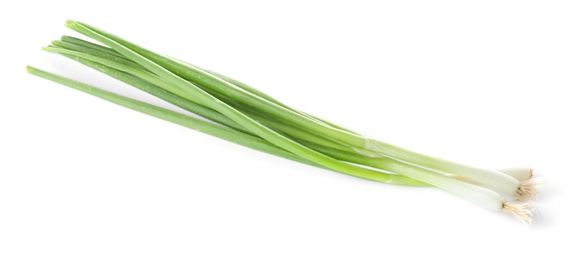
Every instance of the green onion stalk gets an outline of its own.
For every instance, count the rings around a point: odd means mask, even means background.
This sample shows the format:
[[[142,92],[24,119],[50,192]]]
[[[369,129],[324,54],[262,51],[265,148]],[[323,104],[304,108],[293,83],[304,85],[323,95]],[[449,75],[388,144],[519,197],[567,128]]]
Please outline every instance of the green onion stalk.
[[[434,186],[465,198],[490,210],[507,212],[527,222],[531,222],[531,213],[527,202],[519,202],[535,195],[538,182],[531,179],[531,171],[526,168],[513,168],[498,171],[475,167],[425,155],[361,135],[338,125],[288,106],[274,98],[242,82],[187,62],[159,54],[87,24],[75,21],[67,21],[66,26],[102,44],[98,44],[65,35],[43,50],[61,54],[202,117],[206,120],[191,117],[113,93],[32,67],[26,67],[29,73],[61,84],[125,107],[220,138],[257,150],[291,160],[374,181],[392,184],[415,186]]]

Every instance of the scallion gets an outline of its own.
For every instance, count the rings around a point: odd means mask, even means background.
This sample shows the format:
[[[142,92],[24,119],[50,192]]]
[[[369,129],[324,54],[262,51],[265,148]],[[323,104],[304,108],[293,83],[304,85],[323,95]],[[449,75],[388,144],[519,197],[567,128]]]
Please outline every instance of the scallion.
[[[292,160],[375,181],[393,184],[416,186],[434,186],[450,192],[491,210],[507,212],[525,221],[531,221],[531,214],[526,203],[517,203],[503,197],[512,196],[517,200],[522,200],[536,194],[535,185],[540,183],[530,179],[531,175],[521,168],[498,171],[474,167],[413,152],[385,142],[366,137],[330,122],[283,104],[276,99],[244,83],[212,71],[171,57],[160,55],[121,38],[81,22],[67,21],[66,26],[107,46],[89,42],[66,35],[43,50],[59,53],[207,119],[212,122],[194,118],[112,93],[32,67],[26,67],[29,73],[48,79],[128,108],[240,144],[244,146]]]

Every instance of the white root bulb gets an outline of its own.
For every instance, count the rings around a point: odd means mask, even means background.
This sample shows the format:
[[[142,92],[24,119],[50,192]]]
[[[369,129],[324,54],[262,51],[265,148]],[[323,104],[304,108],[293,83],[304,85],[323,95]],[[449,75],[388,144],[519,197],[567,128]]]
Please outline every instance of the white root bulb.
[[[518,201],[522,201],[526,199],[533,198],[531,197],[536,198],[537,196],[538,190],[537,192],[536,186],[540,185],[545,183],[547,181],[543,178],[534,178],[529,180],[521,181],[517,189],[517,193],[516,200]]]
[[[522,222],[526,224],[531,225],[533,222],[533,216],[532,212],[530,208],[530,203],[528,202],[523,203],[515,202],[503,202],[502,205],[501,210],[513,216]]]

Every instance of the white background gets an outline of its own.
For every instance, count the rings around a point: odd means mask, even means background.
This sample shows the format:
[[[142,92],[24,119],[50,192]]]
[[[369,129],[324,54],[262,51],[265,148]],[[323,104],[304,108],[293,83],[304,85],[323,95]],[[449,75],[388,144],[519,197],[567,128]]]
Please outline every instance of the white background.
[[[18,1],[2,8],[2,92],[0,96],[0,259],[478,259],[572,259],[570,235],[573,231],[572,162],[573,62],[573,11],[570,1],[350,1],[290,1],[278,4],[267,1],[155,1],[151,4],[114,1]],[[169,54],[242,80],[296,107],[379,139],[430,154],[485,167],[531,166],[549,182],[540,189],[534,227],[528,227],[505,214],[485,210],[463,199],[433,188],[410,188],[370,182],[263,154],[93,98],[87,95],[24,73],[27,63],[155,104],[165,104],[72,62],[39,49],[63,34],[77,35],[63,26],[65,19],[78,19],[122,36],[158,52]]]

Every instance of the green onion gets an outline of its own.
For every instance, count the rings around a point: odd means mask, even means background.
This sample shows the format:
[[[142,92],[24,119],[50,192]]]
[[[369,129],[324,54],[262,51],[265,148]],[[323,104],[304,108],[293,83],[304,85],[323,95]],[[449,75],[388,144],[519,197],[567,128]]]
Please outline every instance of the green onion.
[[[305,132],[291,126],[283,124],[277,121],[273,121],[254,113],[248,114],[258,121],[262,122],[266,125],[300,141],[304,141],[313,140],[309,145],[315,144],[346,151],[361,150],[357,148],[351,148],[344,146],[333,140],[323,141],[324,137],[318,136],[309,132]],[[144,68],[128,60],[112,49],[72,37],[67,36],[63,36],[61,41],[54,41],[53,44],[70,50],[82,52],[104,58],[113,56],[112,61],[123,60],[122,64],[131,65],[141,68]],[[267,95],[245,84],[208,70],[200,68],[204,71],[221,78],[265,99],[277,103],[283,107],[287,106]],[[530,178],[523,178],[528,175],[529,170],[518,169],[509,170],[509,172],[524,175],[518,176],[507,174],[522,182]],[[175,101],[171,101],[160,95],[155,94],[145,89],[142,89],[145,91],[178,106],[200,115],[204,115],[193,109],[189,109],[178,104],[185,101],[184,99]],[[223,124],[237,129],[242,127],[228,122]],[[89,61],[76,56],[74,57],[84,64]],[[327,123],[341,129],[342,128],[331,123]],[[352,162],[356,162],[357,158],[353,158]],[[214,121],[221,122],[222,118]],[[364,149],[360,153],[367,153]],[[199,66],[189,65],[197,68]],[[372,166],[372,162],[367,165]],[[212,118],[206,117],[212,120]]]
[[[466,165],[421,154],[366,137],[330,122],[290,107],[274,98],[242,82],[198,66],[150,51],[121,38],[80,22],[67,21],[66,26],[107,46],[101,45],[65,35],[43,50],[59,53],[202,117],[209,121],[194,118],[125,97],[31,67],[27,68],[28,72],[126,107],[261,151],[288,159],[370,180],[392,184],[419,186],[431,185],[465,198],[485,208],[496,211],[505,211],[525,221],[531,220],[528,204],[508,201],[502,196],[509,195],[521,200],[534,195],[537,182],[524,177],[523,170],[496,171]]]

